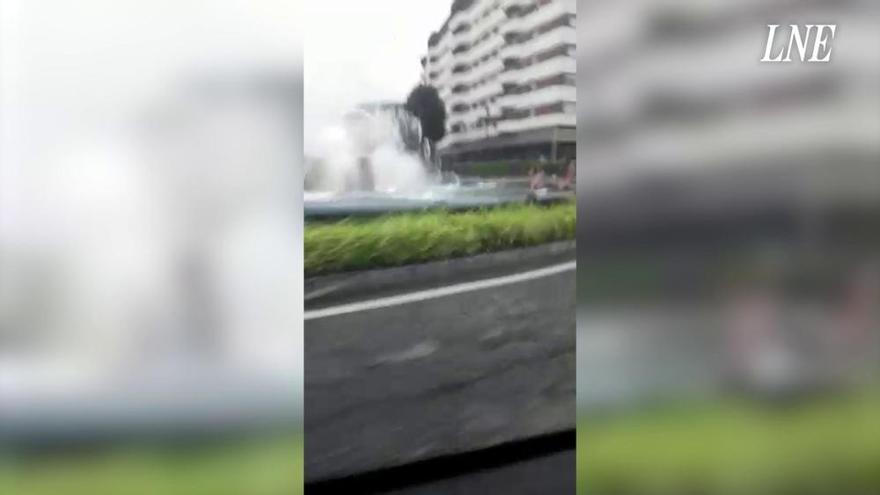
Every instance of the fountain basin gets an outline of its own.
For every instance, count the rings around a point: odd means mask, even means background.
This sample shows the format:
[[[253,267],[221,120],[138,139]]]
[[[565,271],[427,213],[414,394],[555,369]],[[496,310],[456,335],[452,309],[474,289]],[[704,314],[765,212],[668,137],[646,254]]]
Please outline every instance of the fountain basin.
[[[304,199],[304,212],[306,220],[314,220],[353,217],[366,217],[394,213],[413,212],[440,209],[455,211],[465,211],[516,204],[525,204],[529,199],[529,192],[525,183],[470,182],[464,179],[461,184],[437,186],[416,194],[398,194],[391,192],[366,192],[334,193],[306,192]],[[549,192],[533,200],[540,204],[550,204],[568,200],[574,197],[574,192]]]

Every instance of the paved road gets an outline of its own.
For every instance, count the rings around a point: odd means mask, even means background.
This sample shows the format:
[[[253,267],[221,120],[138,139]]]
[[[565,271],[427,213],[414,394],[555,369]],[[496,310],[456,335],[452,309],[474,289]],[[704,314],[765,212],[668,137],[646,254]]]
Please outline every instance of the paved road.
[[[542,434],[575,428],[575,273],[573,269],[533,279],[392,306],[306,320],[305,334],[305,391],[306,481],[330,479],[496,445]]]

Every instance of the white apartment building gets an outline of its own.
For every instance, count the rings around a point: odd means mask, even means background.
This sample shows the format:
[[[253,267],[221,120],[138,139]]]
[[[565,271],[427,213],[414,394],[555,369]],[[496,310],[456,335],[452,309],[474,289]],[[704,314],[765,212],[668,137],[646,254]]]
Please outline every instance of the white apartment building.
[[[428,53],[422,59],[424,81],[437,89],[447,108],[447,135],[437,146],[444,161],[463,161],[508,158],[536,158],[559,159],[573,157],[575,152],[576,100],[576,58],[576,0],[455,0],[452,5],[450,14],[439,30],[428,39]]]
[[[800,196],[839,194],[849,198],[876,195],[880,169],[876,166],[880,148],[880,95],[877,91],[880,62],[873,47],[880,46],[880,30],[876,29],[880,4],[871,0],[815,0],[800,2],[785,0],[732,0],[709,2],[702,0],[637,0],[626,2],[611,0],[581,0],[579,31],[579,83],[588,88],[578,125],[582,187],[603,188],[603,180],[629,180],[630,176],[655,173],[663,175],[734,174],[760,173],[760,183],[779,197],[784,186]],[[768,23],[783,24],[778,42],[788,41],[788,24],[803,26],[825,22],[839,25],[830,63],[760,63],[768,36]],[[747,192],[758,194],[760,188],[734,186],[725,184],[744,199]],[[783,184],[771,188],[771,180]]]

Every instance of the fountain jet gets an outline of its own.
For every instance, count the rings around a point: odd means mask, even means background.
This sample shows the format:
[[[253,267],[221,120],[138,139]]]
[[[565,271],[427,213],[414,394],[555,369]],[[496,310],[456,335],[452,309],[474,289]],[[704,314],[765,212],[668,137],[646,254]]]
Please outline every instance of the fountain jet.
[[[306,191],[313,193],[376,193],[409,195],[422,193],[437,181],[437,175],[421,154],[421,131],[419,121],[401,107],[393,105],[363,106],[346,114],[340,123],[325,128],[319,138],[318,155],[309,160],[306,171]]]

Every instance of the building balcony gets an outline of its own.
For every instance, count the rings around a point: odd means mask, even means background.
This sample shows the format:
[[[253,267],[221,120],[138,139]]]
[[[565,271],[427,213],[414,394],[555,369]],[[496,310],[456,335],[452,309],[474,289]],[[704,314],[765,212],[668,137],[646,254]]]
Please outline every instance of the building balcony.
[[[431,71],[446,72],[450,67],[452,59],[451,53],[447,52],[441,55],[433,62],[429,62],[426,68],[429,72]]]
[[[563,44],[576,46],[577,42],[577,33],[574,27],[570,26],[561,26],[552,30],[542,34],[536,35],[527,41],[519,43],[508,43],[500,50],[499,55],[503,58],[519,58],[531,56]]]
[[[689,167],[730,166],[734,164],[751,164],[778,161],[780,156],[807,157],[834,149],[847,149],[855,153],[877,153],[876,137],[880,131],[880,120],[876,116],[876,106],[864,105],[866,94],[802,106],[782,113],[777,112],[764,115],[749,113],[730,115],[697,124],[690,122],[675,125],[647,126],[631,131],[625,140],[627,151],[626,161],[631,164],[668,163],[685,168]]]
[[[498,96],[502,93],[502,87],[500,82],[496,79],[494,80],[488,81],[478,86],[471,89],[469,93],[469,98],[473,101],[481,101],[487,98]]]
[[[458,101],[450,106],[451,113],[457,116],[455,118],[461,118],[462,116],[470,111],[471,107],[469,103],[462,101]]]
[[[452,94],[444,101],[450,114],[456,106],[461,105],[470,105],[471,99],[469,95],[459,94]]]
[[[466,42],[473,48],[480,47],[485,44],[489,40],[479,41],[488,35],[488,37],[496,37],[501,36],[494,32],[495,25],[486,24],[474,28],[467,33],[464,33],[455,40],[458,42]]]
[[[449,51],[452,40],[452,34],[447,30],[441,33],[437,33],[435,42],[432,46],[429,41],[429,56],[433,55],[437,55],[445,51]]]
[[[453,36],[458,36],[469,33],[471,30],[471,22],[467,19],[462,19],[452,30]]]
[[[520,69],[509,70],[499,73],[499,82],[502,84],[515,84],[519,85],[561,74],[569,73],[574,74],[577,70],[577,64],[575,58],[568,56],[561,56],[545,60]]]
[[[577,117],[575,113],[550,113],[543,115],[531,115],[527,117],[519,119],[505,119],[497,122],[498,133],[509,133],[520,132],[558,126],[573,127],[576,125]]]
[[[479,128],[470,128],[456,133],[448,134],[438,144],[438,148],[444,148],[451,145],[454,145],[481,140],[496,136],[498,133],[498,129],[493,124]]]
[[[503,39],[494,35],[492,39],[488,40],[484,43],[474,46],[467,52],[456,55],[455,59],[456,63],[465,63],[471,65],[477,61],[483,60],[490,63],[496,58],[501,49],[504,45]],[[475,69],[486,64],[481,62]],[[496,52],[496,56],[491,54]]]
[[[471,71],[471,67],[469,65],[461,63],[456,63],[453,67],[451,71],[451,74],[455,74],[456,75],[461,74],[468,73]]]
[[[463,83],[456,83],[452,88],[452,95],[466,95],[470,90],[470,85]]]
[[[555,102],[563,101],[576,102],[576,89],[574,86],[560,85],[553,85],[519,94],[509,94],[500,96],[497,100],[497,105],[502,107],[523,108],[531,108]]]
[[[503,34],[510,32],[528,32],[553,21],[564,15],[576,15],[576,6],[574,1],[566,0],[554,0],[551,3],[541,6],[532,12],[520,17],[513,17],[508,22],[503,25],[501,32]]]
[[[503,69],[503,65],[501,61],[497,59],[490,59],[485,62],[471,68],[467,78],[467,83],[471,86],[495,74],[500,73]]]
[[[536,4],[536,0],[501,0],[500,5],[501,10],[509,15],[514,13],[522,9],[525,9]]]

